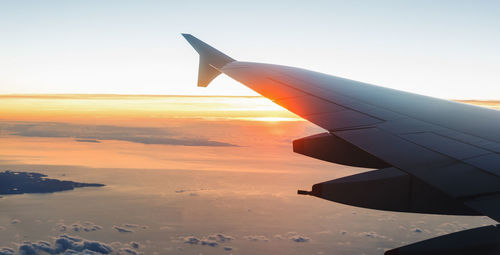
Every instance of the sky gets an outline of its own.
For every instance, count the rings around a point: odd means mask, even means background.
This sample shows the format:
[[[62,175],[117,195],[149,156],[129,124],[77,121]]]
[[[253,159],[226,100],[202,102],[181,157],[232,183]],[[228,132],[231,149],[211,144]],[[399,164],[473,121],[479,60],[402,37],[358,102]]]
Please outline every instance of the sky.
[[[297,194],[297,189],[310,190],[312,184],[363,172],[368,170],[327,163],[293,153],[291,146],[294,139],[320,133],[324,130],[306,121],[221,74],[209,88],[196,88],[198,56],[180,33],[191,33],[238,60],[290,65],[393,88],[448,99],[469,99],[468,103],[499,109],[500,101],[477,100],[499,100],[500,90],[498,74],[500,36],[498,32],[500,4],[489,1],[267,1],[0,1],[0,170],[40,172],[56,179],[106,184],[99,188],[83,188],[49,194],[0,195],[0,254],[57,254],[74,248],[76,254],[87,254],[82,247],[104,254],[230,254],[379,254],[388,249],[440,235],[495,223],[486,217],[459,217],[396,213],[357,208]]]
[[[8,1],[0,1],[0,94],[141,94],[164,95],[255,95],[255,93],[227,77],[219,76],[208,89],[195,87],[197,76],[198,56],[179,34],[191,33],[237,60],[280,64],[300,67],[356,80],[440,98],[489,100],[500,99],[498,68],[500,64],[499,3],[495,1],[91,1],[38,1],[34,0]]]

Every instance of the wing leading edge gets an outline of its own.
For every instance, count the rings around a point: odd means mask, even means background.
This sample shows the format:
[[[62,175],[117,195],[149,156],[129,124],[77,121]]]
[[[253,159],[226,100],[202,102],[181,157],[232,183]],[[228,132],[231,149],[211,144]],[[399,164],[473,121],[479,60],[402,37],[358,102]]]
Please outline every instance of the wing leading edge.
[[[315,158],[339,164],[381,169],[362,174],[316,184],[310,192],[300,192],[333,201],[373,209],[408,212],[465,215],[485,215],[500,222],[500,128],[500,112],[494,110],[418,95],[292,67],[236,61],[191,35],[182,34],[200,55],[199,86],[207,86],[218,74],[223,73],[329,132],[293,141],[294,151]],[[457,240],[471,233],[495,233],[493,239],[500,242],[498,230],[487,229],[461,233],[429,239],[436,249],[436,254],[442,254],[447,249],[451,251],[450,240]],[[388,254],[419,254],[422,242],[399,249],[388,251]],[[467,241],[470,249],[485,246],[475,239]],[[498,252],[499,245],[484,248]],[[439,248],[439,242],[448,243]],[[370,192],[365,191],[370,186]]]

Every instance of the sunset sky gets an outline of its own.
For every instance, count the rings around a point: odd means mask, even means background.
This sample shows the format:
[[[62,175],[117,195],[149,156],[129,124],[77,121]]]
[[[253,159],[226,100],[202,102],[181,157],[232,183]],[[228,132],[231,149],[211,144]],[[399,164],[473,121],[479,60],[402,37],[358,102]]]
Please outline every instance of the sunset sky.
[[[256,95],[241,85],[224,76],[217,78],[211,89],[195,88],[198,56],[179,34],[190,33],[213,45],[237,60],[272,63],[296,66],[365,82],[442,98],[461,99],[498,99],[500,92],[498,69],[500,65],[499,3],[494,1],[358,1],[354,3],[348,1],[185,1],[28,1],[1,1],[0,6],[0,94],[63,93],[88,93],[186,95]]]

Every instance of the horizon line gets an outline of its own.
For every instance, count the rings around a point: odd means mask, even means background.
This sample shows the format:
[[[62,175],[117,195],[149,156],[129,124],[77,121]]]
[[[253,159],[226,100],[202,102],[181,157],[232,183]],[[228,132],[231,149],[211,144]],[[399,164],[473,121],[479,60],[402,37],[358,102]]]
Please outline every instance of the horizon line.
[[[203,97],[212,98],[216,97],[237,98],[266,98],[259,95],[187,95],[165,94],[125,94],[99,93],[95,94],[89,93],[29,93],[12,93],[10,94],[0,94],[0,98],[24,98],[49,97],[62,98],[85,97],[132,97],[130,98],[139,97]],[[500,99],[495,99],[491,100],[485,99],[447,99],[447,100],[463,102],[469,102],[473,101],[478,102],[500,102]]]

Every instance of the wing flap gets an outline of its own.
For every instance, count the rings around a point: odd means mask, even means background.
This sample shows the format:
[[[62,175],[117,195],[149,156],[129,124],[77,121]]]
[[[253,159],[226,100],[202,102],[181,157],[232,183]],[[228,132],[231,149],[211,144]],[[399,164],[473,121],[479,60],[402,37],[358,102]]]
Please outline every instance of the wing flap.
[[[483,214],[488,216],[493,219],[497,221],[500,221],[500,194],[494,194],[496,195],[485,196],[479,197],[465,202],[464,204],[470,207]]]
[[[463,160],[467,163],[482,169],[491,173],[495,175],[500,176],[500,155],[495,153],[491,153],[489,154]]]
[[[332,132],[341,138],[382,159],[388,163],[408,173],[453,197],[462,199],[500,192],[500,178],[472,166],[466,164],[441,153],[430,150],[391,134],[375,128],[360,129]]]

